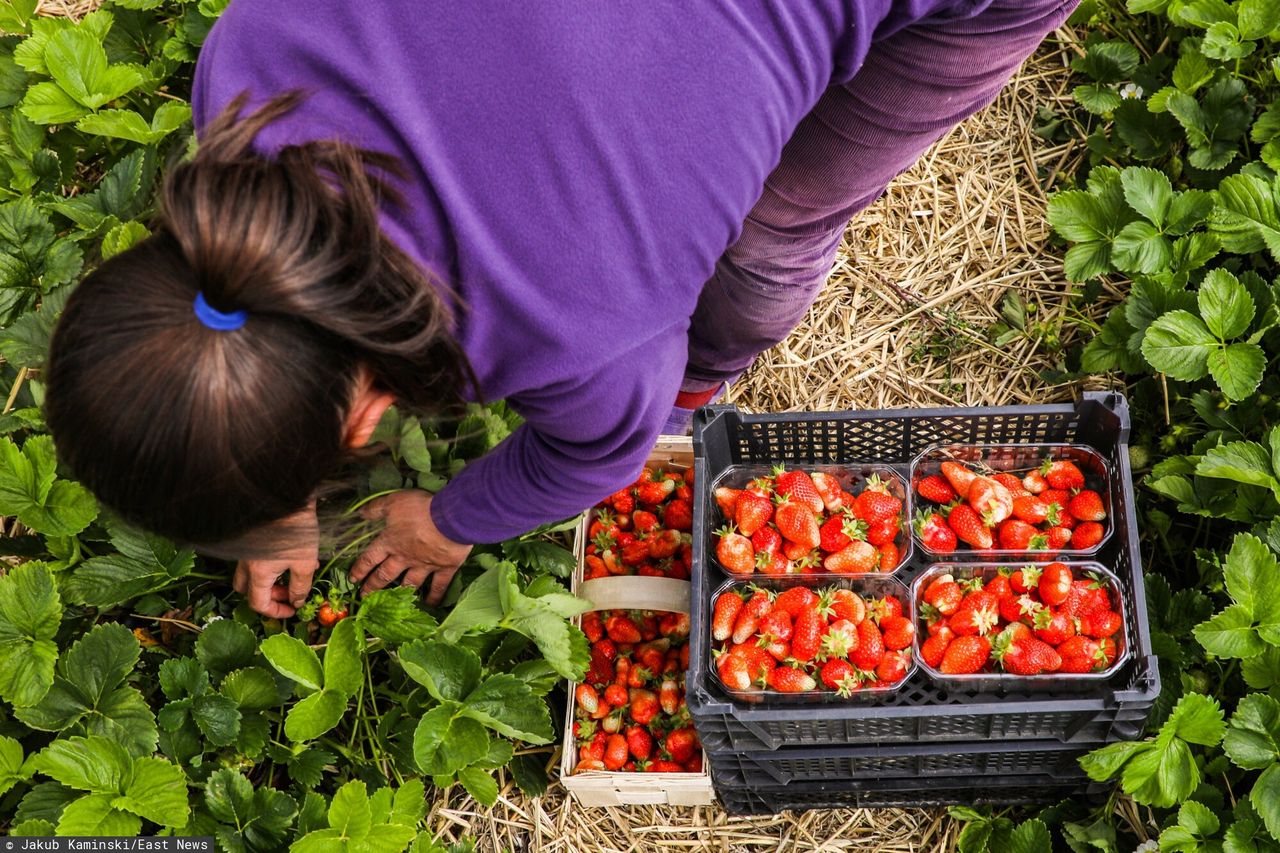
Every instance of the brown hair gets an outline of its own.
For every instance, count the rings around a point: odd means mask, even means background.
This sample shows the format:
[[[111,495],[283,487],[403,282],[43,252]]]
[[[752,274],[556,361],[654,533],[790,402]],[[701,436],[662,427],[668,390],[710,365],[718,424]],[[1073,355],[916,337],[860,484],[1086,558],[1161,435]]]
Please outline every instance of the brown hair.
[[[169,170],[153,235],[95,268],[74,291],[54,333],[47,374],[46,416],[64,462],[106,505],[140,526],[188,543],[216,543],[297,512],[344,460],[343,427],[359,365],[368,366],[379,385],[416,410],[441,411],[459,405],[475,376],[450,331],[450,297],[380,231],[379,207],[401,201],[386,179],[403,175],[395,158],[332,140],[289,145],[268,158],[251,149],[257,132],[301,103],[296,91],[273,100],[242,119],[243,95],[206,128],[194,158]],[[205,327],[192,310],[197,291],[217,310],[248,312],[242,328],[222,332]]]

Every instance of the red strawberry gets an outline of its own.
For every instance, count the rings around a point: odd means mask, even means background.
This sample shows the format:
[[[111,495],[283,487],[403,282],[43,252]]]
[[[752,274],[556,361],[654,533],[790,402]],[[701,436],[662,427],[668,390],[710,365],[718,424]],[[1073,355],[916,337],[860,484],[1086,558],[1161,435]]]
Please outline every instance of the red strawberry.
[[[1013,514],[1016,518],[1033,525],[1044,523],[1049,517],[1050,507],[1036,497],[1028,495],[1016,496],[1013,501]]]
[[[890,518],[884,519],[870,524],[865,539],[874,546],[878,547],[894,541],[901,528],[901,517],[896,515]]]
[[[812,548],[804,544],[784,539],[782,547],[782,554],[784,558],[790,561],[797,561],[807,557]]]
[[[731,639],[735,643],[743,643],[756,634],[762,617],[751,612],[748,608],[744,607],[737,617]]]
[[[987,526],[995,526],[1011,516],[1013,508],[1013,497],[1007,488],[994,479],[987,477],[978,477],[971,483],[966,499]]]
[[[792,501],[784,497],[777,505],[774,516],[774,521],[782,535],[786,538],[805,547],[806,551],[818,547],[820,540],[819,527],[816,514],[803,503]]]
[[[940,513],[932,513],[926,514],[922,512],[916,516],[915,528],[924,547],[934,554],[948,554],[955,551],[957,544],[957,538],[955,532],[950,528],[945,519]]]
[[[819,614],[815,606],[802,610],[794,620],[791,644],[791,655],[800,662],[810,662],[817,654],[819,649],[825,621]]]
[[[1046,551],[1055,552],[1063,549],[1074,542],[1074,535],[1073,531],[1065,527],[1058,526],[1050,528],[1045,534],[1047,540]]]
[[[632,643],[639,643],[642,639],[642,634],[635,622],[625,615],[614,615],[606,619],[605,626],[607,634],[612,641],[619,644]]]
[[[1028,594],[1012,595],[999,598],[999,613],[1002,620],[1011,623],[1020,623],[1034,619],[1043,609],[1043,605],[1032,599]]]
[[[1068,509],[1072,516],[1082,521],[1099,522],[1106,518],[1106,512],[1101,497],[1097,491],[1085,490],[1076,494],[1069,502]]]
[[[947,519],[949,525],[959,540],[963,541],[980,550],[992,549],[994,542],[991,532],[984,524],[972,507],[966,504],[958,504],[951,511]]]
[[[846,507],[843,498],[843,490],[837,478],[829,474],[815,471],[811,476],[813,484],[823,501],[825,509],[832,514]]]
[[[985,582],[984,589],[988,592],[994,595],[999,599],[1013,594],[1013,590],[1007,573],[1005,569],[1001,569],[998,573]]]
[[[794,570],[794,565],[780,549],[772,554],[765,552],[757,554],[756,568],[760,573],[773,576],[791,574]]]
[[[761,646],[762,650],[776,662],[780,662],[788,660],[791,656],[791,647],[789,642],[778,640],[769,640],[763,637],[760,641],[763,645]]]
[[[663,479],[658,481],[650,480],[637,484],[636,496],[640,503],[651,506],[656,506],[664,501],[674,491],[675,485],[674,481],[669,479]]]
[[[775,607],[759,622],[758,633],[764,636],[778,640],[787,641],[791,640],[793,627],[791,616],[785,611]]]
[[[653,739],[649,732],[640,726],[632,726],[627,729],[625,735],[626,741],[630,755],[637,760],[646,760],[650,757],[653,747]]]
[[[743,607],[743,601],[739,594],[733,590],[727,590],[716,599],[713,610],[713,638],[717,641],[727,640],[733,632],[733,628],[737,618]]]
[[[648,772],[662,773],[677,772],[686,772],[684,767],[679,763],[672,761],[663,759],[659,759],[650,763],[648,767]]]
[[[657,526],[660,522],[656,514],[647,511],[637,510],[632,516],[633,529],[638,532],[646,532]]]
[[[766,524],[773,516],[773,504],[769,499],[745,490],[738,497],[735,510],[734,520],[742,535],[749,537]]]
[[[575,690],[575,698],[579,707],[588,714],[593,714],[598,711],[600,706],[598,693],[596,689],[589,684],[579,684]]]
[[[820,658],[826,659],[835,658],[846,658],[859,645],[859,637],[857,627],[853,622],[841,619],[831,623],[821,638],[820,645]]]
[[[807,506],[814,514],[821,514],[825,508],[825,504],[809,474],[802,470],[785,471],[784,466],[779,465],[774,468],[776,493],[785,497],[790,497],[796,502]]]
[[[743,535],[734,531],[734,526],[730,524],[715,532],[720,537],[716,550],[716,557],[726,571],[736,574],[749,574],[755,569],[756,563],[755,553],[750,539]]]
[[[1087,550],[1093,548],[1101,542],[1105,535],[1105,527],[1097,522],[1087,521],[1078,525],[1071,533],[1070,543],[1076,550]]]
[[[663,514],[663,522],[668,528],[680,531],[691,531],[693,524],[693,510],[691,502],[685,499],[676,499],[667,504]]]
[[[1093,616],[1112,609],[1112,601],[1105,584],[1097,579],[1082,578],[1073,581],[1073,591],[1080,591],[1081,599],[1078,609],[1077,616]]]
[[[1001,524],[998,533],[1001,548],[1014,551],[1028,551],[1043,550],[1048,544],[1048,539],[1029,523],[1016,518],[1011,518]]]
[[[1071,589],[1073,579],[1069,567],[1062,563],[1054,562],[1045,567],[1039,581],[1038,589],[1041,600],[1048,605],[1057,606],[1065,602]]]
[[[896,597],[892,595],[886,595],[872,603],[871,607],[872,611],[872,615],[880,624],[886,619],[898,617],[903,615],[903,607],[901,601]]]
[[[1002,485],[1009,490],[1010,494],[1016,497],[1024,494],[1027,490],[1023,487],[1021,479],[1015,475],[1007,472],[998,472],[991,475],[991,478]]]
[[[929,475],[919,480],[916,484],[916,491],[923,499],[939,504],[947,504],[956,499],[957,494],[950,484],[942,477],[938,475]]]
[[[856,679],[854,667],[846,660],[834,658],[825,662],[820,671],[820,680],[828,688],[839,691],[845,689],[845,683],[847,679]]]
[[[674,556],[679,550],[685,538],[679,531],[671,529],[654,532],[648,539],[648,558],[655,560],[663,560]]]
[[[922,643],[920,651],[922,660],[931,667],[937,668],[942,660],[946,649],[951,642],[955,638],[955,634],[947,626],[942,626],[937,633],[932,634]]]
[[[1105,638],[1098,640],[1099,654],[1102,658],[1101,669],[1106,669],[1114,664],[1118,655],[1118,647],[1116,641],[1112,638]]]
[[[872,620],[865,620],[857,625],[858,639],[857,647],[853,649],[849,656],[850,661],[858,668],[864,670],[873,670],[879,663],[884,654],[885,649],[882,635],[878,626]]]
[[[1049,488],[1037,495],[1038,499],[1047,505],[1057,505],[1060,511],[1065,510],[1069,502],[1071,495],[1069,491],[1057,489]]]
[[[858,497],[855,509],[856,515],[872,526],[888,519],[896,519],[902,509],[902,501],[890,493],[886,484],[878,476],[874,475],[868,479],[864,489]]]
[[[748,675],[752,683],[762,686],[768,674],[776,667],[778,659],[770,650],[774,644],[767,646],[745,644],[740,653],[747,666]],[[785,659],[788,653],[783,653],[780,658]],[[787,646],[786,642],[780,645]]]
[[[746,491],[750,492],[758,496],[768,498],[772,501],[772,496],[774,492],[774,484],[772,478],[768,477],[760,477],[751,481],[747,486]]]
[[[1028,565],[1013,572],[1010,576],[1010,583],[1013,590],[1018,593],[1026,593],[1037,589],[1042,571],[1039,567]]]
[[[1036,637],[1051,646],[1057,646],[1077,633],[1070,617],[1060,612],[1056,612],[1049,608],[1046,608],[1037,613],[1034,619],[1034,632]]]
[[[645,689],[631,689],[630,694],[629,711],[633,720],[640,725],[648,725],[657,715],[660,709],[660,705],[657,697],[652,691]]]
[[[989,641],[983,636],[961,636],[956,638],[947,646],[939,666],[940,671],[945,674],[971,674],[980,671],[989,658],[991,649]]]
[[[635,510],[635,499],[630,488],[617,491],[607,499],[616,512],[620,513],[629,514]]]
[[[629,695],[626,687],[619,684],[610,684],[605,690],[604,699],[609,705],[615,708],[626,705],[629,700]]]
[[[995,596],[985,591],[977,591],[970,593],[965,597],[948,622],[949,627],[959,636],[967,636],[989,633],[999,622],[998,602]]]
[[[857,522],[845,513],[836,513],[827,519],[819,528],[819,548],[823,551],[829,553],[841,550],[848,545],[853,537],[853,531]]]
[[[812,607],[817,603],[818,598],[809,587],[795,586],[781,592],[773,603],[773,609],[786,612],[794,619],[804,610]]]
[[[1043,475],[1037,470],[1033,470],[1024,476],[1022,482],[1023,488],[1035,495],[1043,493],[1049,486]]]
[[[581,623],[581,628],[588,640],[593,643],[599,641],[603,636],[604,631],[601,616],[599,611],[591,611],[583,615]]]
[[[1006,672],[1017,675],[1037,675],[1058,670],[1062,663],[1061,657],[1050,645],[1036,638],[1014,640],[997,653]]]
[[[1113,611],[1108,610],[1100,613],[1079,617],[1080,633],[1095,639],[1101,639],[1113,636],[1120,630],[1123,625],[1121,615]]]
[[[613,734],[609,736],[606,746],[605,755],[603,761],[606,769],[614,771],[621,770],[628,759],[629,751],[627,739],[622,734]]]
[[[904,650],[895,652],[887,652],[875,669],[876,679],[883,684],[893,684],[905,677],[909,662],[909,652]]]
[[[1087,636],[1077,635],[1063,642],[1057,649],[1062,661],[1059,672],[1068,673],[1088,673],[1093,672],[1105,663],[1105,658],[1101,655],[1097,642]]]
[[[901,554],[895,542],[890,541],[883,544],[877,549],[880,556],[878,568],[880,572],[891,572],[896,569],[901,559]]]
[[[867,542],[859,540],[853,540],[845,549],[827,556],[823,561],[822,565],[827,572],[835,574],[848,574],[874,572],[879,566],[879,554],[873,545]]]
[[[676,763],[683,764],[691,760],[700,746],[696,732],[691,728],[686,727],[676,729],[670,732],[666,737],[663,744],[666,751]]]
[[[963,592],[950,574],[945,574],[932,581],[925,589],[923,595],[924,601],[931,605],[942,615],[949,616],[953,614],[960,604],[963,597]]]
[[[978,476],[962,464],[948,460],[941,463],[941,473],[947,480],[959,498],[965,498],[972,483]]]
[[[835,588],[828,592],[822,608],[837,619],[844,619],[856,625],[865,619],[867,609],[863,598],[851,589]]]
[[[715,499],[723,515],[727,519],[735,518],[736,502],[742,490],[725,487],[718,487],[714,493]]]
[[[1084,488],[1085,484],[1085,479],[1083,474],[1075,463],[1069,460],[1047,460],[1041,468],[1041,472],[1050,486],[1055,489],[1072,491]]]
[[[752,681],[750,677],[745,659],[740,655],[731,654],[720,657],[717,663],[718,671],[721,679],[725,686],[732,690],[745,690],[750,688]]]
[[[760,554],[767,554],[770,558],[780,551],[783,542],[781,534],[771,526],[767,525],[757,530],[749,539],[757,557],[758,564]]]
[[[901,616],[890,618],[882,619],[880,624],[884,644],[887,649],[896,650],[906,649],[912,644],[916,631],[915,625],[911,620]]]
[[[778,666],[768,675],[768,686],[777,691],[788,693],[806,692],[815,689],[817,685],[816,681],[802,670],[789,666]]]

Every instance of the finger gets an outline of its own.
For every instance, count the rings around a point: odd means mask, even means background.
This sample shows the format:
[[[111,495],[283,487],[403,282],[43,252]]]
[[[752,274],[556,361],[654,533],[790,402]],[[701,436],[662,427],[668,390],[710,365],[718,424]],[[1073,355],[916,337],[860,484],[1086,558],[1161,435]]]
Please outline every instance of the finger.
[[[367,520],[373,521],[382,519],[387,515],[389,504],[385,497],[376,499],[364,505],[360,510],[360,514]]]
[[[352,565],[349,575],[352,584],[359,584],[370,572],[376,566],[389,556],[389,552],[381,538],[373,541],[359,556]]]
[[[436,571],[431,578],[430,589],[427,595],[427,603],[432,606],[438,605],[442,600],[445,593],[448,588],[453,576],[453,572],[445,571]]]
[[[233,576],[232,585],[234,590],[241,595],[246,595],[248,587],[248,569],[245,562],[238,561]]]
[[[312,583],[315,573],[318,568],[318,561],[313,564],[300,566],[296,565],[290,567],[287,591],[289,600],[295,608],[303,605],[312,587]]]
[[[274,618],[283,618],[293,615],[296,609],[283,603],[273,600],[273,591],[276,587],[275,580],[280,575],[260,570],[250,577],[248,599],[250,606],[257,612],[263,615]]]
[[[291,600],[288,587],[277,583],[271,587],[271,596],[273,601],[282,602],[290,602]]]
[[[411,568],[405,573],[401,580],[401,586],[410,587],[416,589],[421,588],[430,572],[430,568],[424,565]]]
[[[408,566],[408,561],[402,557],[393,555],[387,557],[367,578],[362,588],[362,593],[367,594],[375,590],[383,588],[403,573]]]

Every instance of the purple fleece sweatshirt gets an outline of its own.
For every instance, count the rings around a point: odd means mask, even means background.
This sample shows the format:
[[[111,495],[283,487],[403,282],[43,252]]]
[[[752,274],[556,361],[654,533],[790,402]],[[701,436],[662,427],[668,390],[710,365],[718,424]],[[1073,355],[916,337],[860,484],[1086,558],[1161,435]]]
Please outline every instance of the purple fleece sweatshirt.
[[[300,109],[266,130],[259,143],[263,151],[315,139],[338,138],[398,156],[408,169],[407,210],[383,215],[387,235],[459,294],[468,307],[456,329],[487,400],[506,398],[527,422],[490,454],[468,465],[433,501],[433,518],[445,536],[463,543],[490,543],[574,514],[635,478],[675,400],[685,366],[690,315],[717,259],[734,240],[793,129],[829,85],[854,76],[872,42],[925,16],[972,5],[971,0],[539,0],[530,4],[489,0],[234,0],[213,29],[199,57],[193,101],[198,130],[239,93],[249,89],[254,104],[296,87],[313,93]]]

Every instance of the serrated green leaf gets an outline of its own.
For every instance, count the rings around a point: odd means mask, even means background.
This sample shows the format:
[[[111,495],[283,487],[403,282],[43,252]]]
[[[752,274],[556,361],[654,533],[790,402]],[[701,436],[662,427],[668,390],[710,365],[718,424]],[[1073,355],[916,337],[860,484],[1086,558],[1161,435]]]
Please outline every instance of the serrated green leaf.
[[[324,662],[324,684],[325,690],[348,697],[354,696],[360,689],[364,675],[362,661],[363,641],[362,632],[356,620],[348,619],[338,622],[333,629],[325,649]]]
[[[195,655],[213,675],[218,676],[248,666],[253,662],[257,649],[257,641],[251,629],[231,619],[219,619],[209,623],[202,632],[196,644]]]
[[[550,715],[546,704],[537,697],[526,683],[511,674],[497,674],[489,678],[466,697],[461,711],[503,735],[536,744],[548,743],[553,737]]]
[[[1240,174],[1224,178],[1219,184],[1217,191],[1217,204],[1210,219],[1210,230],[1218,236],[1226,250],[1241,254],[1248,254],[1269,248],[1274,258],[1280,261],[1280,214],[1277,210],[1276,191],[1264,181],[1252,175]]]
[[[1266,357],[1261,347],[1251,343],[1232,343],[1223,349],[1210,353],[1207,364],[1211,376],[1229,399],[1242,400],[1251,395],[1261,383],[1266,366]]]
[[[292,741],[301,742],[312,740],[321,736],[336,726],[345,714],[350,697],[342,694],[326,689],[310,695],[297,702],[289,711],[285,723],[285,733]]]
[[[1174,194],[1170,180],[1164,173],[1154,169],[1143,167],[1129,167],[1123,170],[1121,177],[1125,198],[1131,207],[1157,227],[1162,226],[1169,216],[1174,199]]]
[[[159,679],[162,690],[169,699],[174,700],[202,696],[210,690],[210,681],[208,673],[197,660],[190,658],[171,658],[162,664],[159,671]]]
[[[11,827],[8,834],[12,838],[27,837],[48,837],[54,835],[56,830],[54,823],[42,820],[26,820]]]
[[[437,621],[418,606],[419,596],[409,587],[396,586],[375,591],[364,598],[355,618],[367,633],[394,645],[413,640],[429,638],[437,628]]]
[[[1142,352],[1147,361],[1157,370],[1173,378],[1188,381],[1202,378],[1208,372],[1208,356],[1218,347],[1218,341],[1199,318],[1187,311],[1177,310],[1163,315],[1150,325],[1143,339]]]
[[[549,542],[534,540],[515,540],[504,544],[504,552],[507,558],[536,574],[548,574],[563,578],[569,578],[577,564],[572,552],[564,548]]]
[[[1111,261],[1119,270],[1130,273],[1149,274],[1161,271],[1173,262],[1173,249],[1171,241],[1161,233],[1154,225],[1144,221],[1136,221],[1128,224],[1112,241]]]
[[[1213,79],[1213,67],[1199,51],[1184,49],[1172,73],[1172,79],[1175,86],[1180,90],[1189,94],[1193,93],[1202,86]]]
[[[307,788],[315,788],[323,778],[324,767],[336,760],[336,756],[328,751],[312,747],[299,753],[291,758],[288,764],[288,769],[290,777],[300,784]]]
[[[248,780],[235,771],[223,768],[214,772],[204,787],[205,805],[215,819],[234,828],[236,834],[254,849],[278,849],[297,812],[296,803],[284,793],[270,787],[255,788]]]
[[[1081,757],[1079,763],[1088,776],[1095,781],[1105,781],[1117,775],[1125,764],[1136,755],[1151,748],[1150,743],[1132,742],[1119,742],[1095,750]]]
[[[498,785],[491,773],[473,766],[464,768],[457,773],[458,780],[472,797],[482,805],[491,806],[495,804],[498,796]]]
[[[1236,8],[1238,19],[1238,25],[1241,37],[1250,40],[1258,40],[1271,35],[1280,25],[1280,5],[1270,0],[1240,0]]]
[[[1042,821],[1033,819],[1020,824],[1011,831],[1008,845],[1005,849],[1010,853],[1044,853],[1052,848],[1052,841],[1047,827]]]
[[[112,803],[115,798],[114,794],[89,794],[71,803],[63,810],[57,825],[57,834],[73,836],[116,836],[133,837],[140,833],[141,819],[122,810],[113,808]]]
[[[54,640],[62,615],[62,606],[51,575],[46,567],[35,564],[28,564],[9,570],[0,580],[0,697],[16,706],[33,705],[42,699],[53,684],[58,650]]]
[[[33,758],[30,764],[34,770],[74,789],[94,793],[117,793],[124,790],[133,773],[133,759],[123,747],[105,738],[93,737],[89,738],[74,737],[56,740]]]
[[[1242,699],[1231,719],[1222,744],[1225,754],[1238,766],[1247,770],[1262,770],[1280,760],[1280,703],[1273,697],[1261,694],[1249,694]]]
[[[1263,821],[1272,838],[1280,838],[1280,764],[1273,764],[1259,776],[1250,792],[1250,801]]]
[[[238,705],[231,699],[221,695],[214,694],[199,698],[193,702],[192,718],[206,739],[215,746],[225,746],[234,742],[239,734],[241,714]]]
[[[1111,243],[1097,241],[1077,244],[1070,247],[1064,258],[1064,273],[1068,280],[1075,282],[1082,282],[1113,271],[1114,267],[1111,262]]]
[[[78,103],[55,83],[46,81],[35,84],[28,89],[21,105],[21,111],[31,121],[40,125],[69,124],[88,114],[89,110]]]
[[[1121,105],[1122,99],[1116,91],[1106,84],[1093,83],[1077,86],[1072,91],[1072,95],[1076,102],[1087,111],[1096,115],[1105,116],[1109,114]]]
[[[55,480],[56,461],[51,435],[38,435],[28,438],[20,450],[8,437],[0,438],[0,514],[14,516],[32,529],[50,536],[69,536],[81,532],[97,515],[97,504],[79,484]]]
[[[1256,49],[1255,45],[1242,39],[1240,31],[1234,24],[1227,22],[1218,22],[1208,28],[1201,43],[1201,49],[1207,57],[1224,61],[1237,60],[1252,53]]]
[[[1241,673],[1247,685],[1255,690],[1269,690],[1280,686],[1280,647],[1268,646],[1262,653],[1245,658],[1241,663]]]
[[[398,656],[402,665],[413,680],[426,687],[429,693],[439,701],[459,701],[475,690],[480,678],[481,664],[480,658],[468,649],[438,641],[415,641],[401,647]]]
[[[228,673],[218,688],[222,694],[233,701],[244,711],[259,711],[269,709],[279,704],[279,700],[275,680],[268,671],[260,667],[249,667]]]
[[[1101,207],[1102,203],[1094,194],[1084,191],[1067,191],[1055,194],[1048,203],[1047,216],[1050,223],[1060,236],[1072,241],[1083,242],[1107,239],[1110,235],[1108,231],[1108,221]]]
[[[0,736],[0,794],[4,793],[16,784],[29,778],[30,774],[23,769],[25,757],[23,751],[22,746],[18,741],[6,736]]]
[[[1190,0],[1179,5],[1176,10],[1171,10],[1171,18],[1178,24],[1194,26],[1206,29],[1216,23],[1222,22],[1235,23],[1237,19],[1236,10],[1225,0]]]
[[[101,248],[102,259],[106,260],[132,247],[147,237],[150,233],[145,225],[136,221],[115,224],[104,236]]]
[[[1205,695],[1192,693],[1182,697],[1161,730],[1162,735],[1168,734],[1195,744],[1212,747],[1219,744],[1225,731],[1225,723],[1221,708],[1216,700]]]
[[[1138,802],[1163,808],[1168,808],[1190,796],[1201,779],[1201,772],[1190,750],[1184,741],[1174,738],[1163,748],[1158,747],[1137,753],[1127,764],[1122,773],[1122,788]]]
[[[1244,335],[1255,315],[1255,304],[1247,290],[1233,274],[1223,269],[1215,269],[1206,274],[1197,297],[1200,314],[1208,328],[1221,340],[1228,340]]]
[[[323,672],[319,657],[303,642],[289,635],[281,633],[267,638],[261,643],[261,651],[268,661],[277,671],[311,691],[317,691],[321,689],[323,681]]]
[[[1196,476],[1229,480],[1270,489],[1276,488],[1277,482],[1271,458],[1266,449],[1257,442],[1241,442],[1228,443],[1208,450],[1196,467]]]
[[[120,797],[112,802],[113,807],[132,813],[161,826],[182,827],[187,823],[189,812],[186,777],[181,768],[164,759],[147,757],[133,759],[132,776]]]

